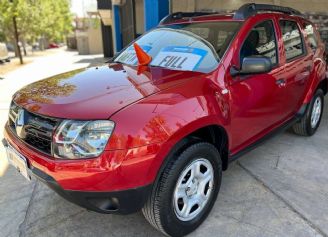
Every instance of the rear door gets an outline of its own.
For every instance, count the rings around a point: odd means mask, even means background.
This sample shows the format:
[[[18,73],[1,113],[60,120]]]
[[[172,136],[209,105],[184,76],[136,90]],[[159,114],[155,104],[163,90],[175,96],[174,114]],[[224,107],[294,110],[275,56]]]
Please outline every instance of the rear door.
[[[285,66],[285,74],[283,80],[285,81],[288,98],[284,104],[284,107],[289,110],[290,115],[295,114],[299,109],[304,98],[304,95],[308,84],[313,62],[313,52],[307,52],[307,50],[303,33],[298,22],[292,19],[280,19],[279,24],[281,31],[281,35],[283,42],[283,46]]]

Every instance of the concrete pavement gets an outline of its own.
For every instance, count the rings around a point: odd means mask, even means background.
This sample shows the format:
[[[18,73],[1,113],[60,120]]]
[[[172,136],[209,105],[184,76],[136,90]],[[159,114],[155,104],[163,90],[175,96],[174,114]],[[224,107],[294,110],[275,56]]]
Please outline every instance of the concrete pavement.
[[[224,172],[221,190],[213,210],[207,219],[191,236],[244,236],[248,237],[261,236],[302,236],[306,237],[317,236],[328,237],[328,175],[326,171],[328,167],[328,106],[326,106],[322,124],[316,135],[310,138],[300,137],[287,132],[277,136],[231,165],[228,171]],[[0,178],[0,236],[100,236],[163,236],[146,222],[141,213],[126,216],[106,215],[89,212],[64,200],[41,183],[34,181],[29,183],[11,167]],[[3,105],[0,109],[0,120],[5,121],[7,117],[6,107],[10,101],[10,94],[22,85],[37,79],[81,66],[87,66],[75,62],[81,61],[80,56],[74,55],[69,52],[59,52],[58,54],[41,59],[27,66],[20,72],[16,71],[11,73],[0,85],[0,94]],[[0,152],[0,162],[4,162],[4,154]],[[48,71],[41,68],[47,65],[52,65]]]

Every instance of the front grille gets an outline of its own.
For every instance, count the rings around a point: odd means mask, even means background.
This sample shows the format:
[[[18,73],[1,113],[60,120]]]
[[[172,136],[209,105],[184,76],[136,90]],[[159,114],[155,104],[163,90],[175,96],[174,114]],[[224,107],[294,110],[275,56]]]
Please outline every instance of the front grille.
[[[12,103],[10,108],[9,115],[9,125],[12,131],[18,138],[34,148],[46,154],[51,155],[52,147],[52,136],[59,121],[60,120],[46,117],[29,112],[21,108],[14,103]],[[17,121],[19,116],[22,116],[23,126]]]

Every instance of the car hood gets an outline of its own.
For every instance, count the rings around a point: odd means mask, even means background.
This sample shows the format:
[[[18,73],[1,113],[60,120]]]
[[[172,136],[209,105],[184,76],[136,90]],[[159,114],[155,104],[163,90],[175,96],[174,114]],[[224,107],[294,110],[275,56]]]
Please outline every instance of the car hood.
[[[125,107],[135,102],[160,91],[190,79],[202,73],[190,72],[176,71],[157,67],[141,68],[119,64],[113,64],[85,69],[81,69],[65,73],[36,82],[23,88],[15,94],[13,99],[15,103],[31,112],[52,117],[71,119],[108,119],[111,115]]]

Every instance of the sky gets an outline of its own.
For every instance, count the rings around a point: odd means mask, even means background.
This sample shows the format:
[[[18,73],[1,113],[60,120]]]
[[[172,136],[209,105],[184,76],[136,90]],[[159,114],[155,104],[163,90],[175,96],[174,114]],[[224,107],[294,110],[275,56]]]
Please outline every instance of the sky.
[[[76,15],[80,17],[85,16],[87,11],[96,11],[97,7],[97,1],[95,0],[71,0],[71,12]]]

